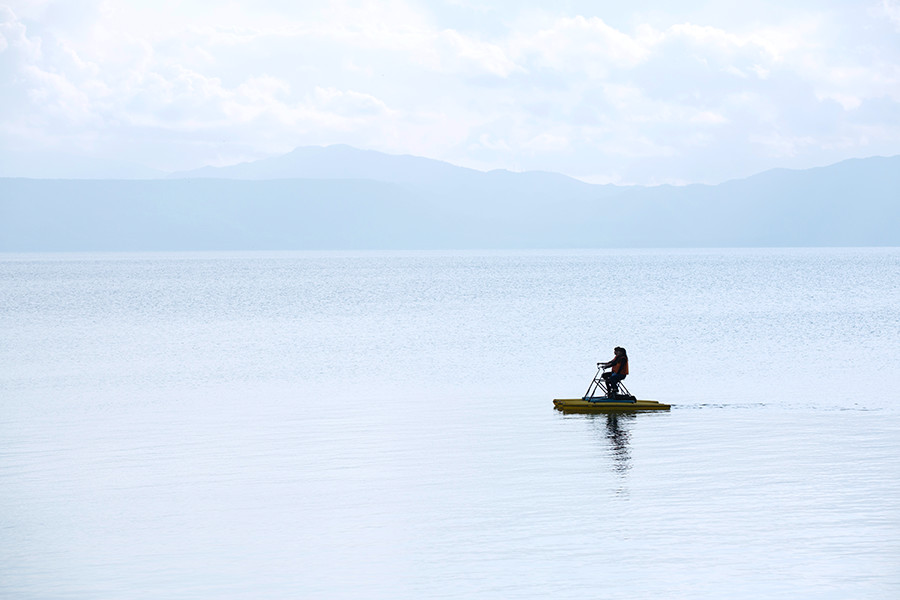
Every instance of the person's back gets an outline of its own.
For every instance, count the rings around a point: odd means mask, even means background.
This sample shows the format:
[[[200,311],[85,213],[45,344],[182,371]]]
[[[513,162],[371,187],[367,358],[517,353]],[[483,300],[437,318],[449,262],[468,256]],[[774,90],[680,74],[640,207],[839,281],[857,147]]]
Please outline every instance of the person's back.
[[[607,381],[608,395],[610,397],[614,396],[618,390],[618,382],[624,380],[629,372],[629,364],[626,349],[617,346],[614,350],[614,358],[610,361],[602,365],[611,369],[609,373],[603,373],[602,377]]]

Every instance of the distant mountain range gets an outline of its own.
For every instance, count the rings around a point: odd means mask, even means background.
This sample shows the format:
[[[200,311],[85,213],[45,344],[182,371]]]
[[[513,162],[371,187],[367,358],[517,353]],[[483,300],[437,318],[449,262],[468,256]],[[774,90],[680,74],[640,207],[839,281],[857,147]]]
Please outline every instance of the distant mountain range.
[[[283,156],[221,168],[211,167],[169,175],[166,179],[122,180],[0,178],[0,251],[282,250],[303,249],[447,249],[784,246],[900,246],[900,156],[849,160],[826,167],[804,170],[774,170],[717,185],[661,186],[657,187],[593,185],[555,173],[494,171],[482,172],[420,157],[390,155],[343,146],[300,148]]]
[[[446,162],[409,155],[392,155],[370,150],[363,150],[345,145],[333,145],[324,147],[300,147],[285,155],[223,167],[206,167],[194,170],[172,173],[169,178],[215,178],[257,180],[280,179],[362,179],[403,184],[435,185],[440,184],[478,186],[491,182],[505,182],[526,177],[540,177],[549,184],[570,185],[575,184],[590,185],[561,174],[542,172],[514,173],[503,169],[486,172],[457,166]]]

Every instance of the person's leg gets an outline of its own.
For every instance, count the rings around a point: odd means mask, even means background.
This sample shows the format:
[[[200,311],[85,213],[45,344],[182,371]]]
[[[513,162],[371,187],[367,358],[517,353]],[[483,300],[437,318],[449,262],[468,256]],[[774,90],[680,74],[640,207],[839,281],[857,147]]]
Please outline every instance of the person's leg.
[[[612,380],[613,373],[609,372],[604,372],[601,376],[605,383],[607,391],[607,396],[610,397],[612,388],[613,387]]]
[[[618,392],[618,382],[624,378],[617,373],[610,373],[610,376],[608,380],[609,386],[609,397],[615,396]]]

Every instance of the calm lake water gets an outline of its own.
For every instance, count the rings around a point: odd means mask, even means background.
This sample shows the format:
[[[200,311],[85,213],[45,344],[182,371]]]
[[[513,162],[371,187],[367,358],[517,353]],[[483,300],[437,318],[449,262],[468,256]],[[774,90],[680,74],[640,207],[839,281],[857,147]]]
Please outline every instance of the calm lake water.
[[[0,255],[0,597],[13,599],[554,598],[900,598],[900,249],[809,249],[462,253],[352,253],[113,255]],[[629,415],[562,415],[552,409],[552,398],[582,396],[599,360],[610,360],[615,345],[627,347],[632,369],[626,384],[637,396],[673,404],[671,412]]]

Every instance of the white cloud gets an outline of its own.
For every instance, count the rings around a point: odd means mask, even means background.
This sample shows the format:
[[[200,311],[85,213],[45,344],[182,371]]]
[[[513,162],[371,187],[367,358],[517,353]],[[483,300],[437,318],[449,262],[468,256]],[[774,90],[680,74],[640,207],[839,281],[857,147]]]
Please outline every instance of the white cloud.
[[[501,77],[506,77],[515,72],[521,72],[525,70],[513,61],[502,47],[496,44],[486,43],[473,39],[451,30],[443,30],[438,36],[438,49],[441,55],[446,58],[457,59],[464,62],[464,66],[452,70],[464,72],[477,72],[481,71]]]
[[[511,145],[504,140],[492,138],[489,134],[482,134],[478,136],[478,146],[481,148],[487,149],[491,151],[497,151],[508,152],[512,150]]]
[[[365,116],[363,117],[387,115],[390,111],[384,102],[368,94],[352,91],[344,91],[331,88],[317,88],[315,92],[315,104],[322,109],[350,117]]]
[[[638,64],[648,56],[649,51],[645,40],[638,40],[607,25],[601,18],[577,16],[573,18],[560,18],[547,27],[534,32],[523,32],[514,37],[514,47],[517,54],[527,58],[537,67],[562,72],[575,72],[594,77],[606,77],[612,69],[625,68]]]
[[[815,138],[780,135],[773,132],[766,134],[751,134],[749,137],[750,142],[756,144],[766,147],[769,152],[779,157],[794,157],[807,148],[816,144]]]
[[[711,111],[700,111],[690,117],[690,122],[696,124],[700,124],[715,125],[727,123],[729,121],[726,117],[719,113]]]
[[[550,152],[556,152],[568,150],[571,146],[571,137],[565,129],[562,127],[560,132],[549,132],[541,133],[526,141],[523,145],[528,151],[541,153]]]
[[[34,62],[40,58],[40,43],[29,39],[27,35],[25,25],[19,20],[14,12],[8,7],[0,5],[0,36],[2,51],[5,55],[8,52],[15,52],[19,55],[17,59],[25,63]]]
[[[772,71],[768,68],[758,64],[753,64],[750,68],[757,76],[758,78],[763,80],[768,78],[771,72]]]
[[[898,31],[900,31],[900,0],[881,0],[881,9],[886,17],[894,24]]]
[[[867,14],[830,3],[828,11],[788,10],[777,18],[760,9],[758,20],[721,17],[697,9],[684,18],[667,16],[661,2],[652,21],[579,3],[582,14],[493,2],[471,9],[457,2],[453,14],[467,11],[471,22],[442,20],[440,6],[412,0],[289,3],[273,1],[215,3],[211,0],[138,2],[62,1],[8,2],[0,8],[0,148],[48,145],[128,157],[162,168],[188,168],[234,156],[253,157],[310,143],[346,143],[393,152],[421,154],[471,165],[559,170],[598,180],[716,180],[775,165],[785,157],[814,164],[858,153],[900,153],[896,117],[900,103],[900,51],[896,44],[898,2],[884,0]],[[718,156],[741,156],[731,171]]]

